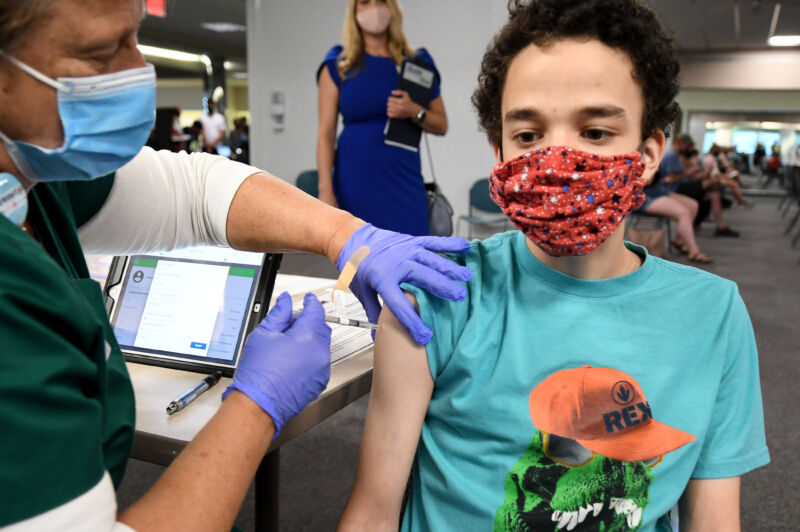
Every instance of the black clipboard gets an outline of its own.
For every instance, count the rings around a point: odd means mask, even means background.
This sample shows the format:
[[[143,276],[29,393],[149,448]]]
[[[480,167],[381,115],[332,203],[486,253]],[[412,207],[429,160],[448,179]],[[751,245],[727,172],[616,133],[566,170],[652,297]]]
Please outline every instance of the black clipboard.
[[[117,256],[113,258],[104,289],[106,309],[110,319],[125,359],[132,362],[210,374],[220,370],[225,377],[232,377],[246,338],[249,334],[267,314],[282,256],[281,254],[262,254],[263,258],[260,265],[250,264],[223,263],[210,261],[197,261],[197,263],[209,265],[226,265],[243,277],[253,275],[246,298],[240,305],[241,317],[232,322],[238,324],[234,348],[230,359],[210,357],[212,345],[207,347],[209,356],[196,356],[163,349],[135,347],[132,341],[122,339],[119,331],[116,326],[127,297],[131,297],[133,284],[144,277],[136,272],[144,270],[141,266],[160,258],[150,255]],[[139,290],[139,297],[150,297],[149,288]],[[142,296],[141,292],[147,292],[147,296]],[[184,259],[175,259],[178,263]],[[229,272],[229,276],[233,276],[234,272]]]
[[[411,100],[427,109],[432,99],[435,84],[436,72],[418,58],[406,58],[401,67],[396,89],[406,91]],[[407,149],[415,152],[419,150],[422,128],[410,119],[401,119],[389,118],[384,129],[385,144]]]

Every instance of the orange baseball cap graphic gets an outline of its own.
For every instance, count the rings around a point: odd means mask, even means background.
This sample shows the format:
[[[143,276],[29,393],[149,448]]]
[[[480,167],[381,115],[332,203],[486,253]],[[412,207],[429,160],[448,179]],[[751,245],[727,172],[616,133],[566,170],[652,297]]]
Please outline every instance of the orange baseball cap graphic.
[[[639,385],[629,374],[610,368],[597,368],[587,365],[580,368],[566,369],[554,373],[534,388],[529,397],[529,409],[533,423],[540,430],[577,441],[583,446],[608,458],[630,462],[646,460],[668,453],[696,439],[693,435],[653,420],[649,405]]]

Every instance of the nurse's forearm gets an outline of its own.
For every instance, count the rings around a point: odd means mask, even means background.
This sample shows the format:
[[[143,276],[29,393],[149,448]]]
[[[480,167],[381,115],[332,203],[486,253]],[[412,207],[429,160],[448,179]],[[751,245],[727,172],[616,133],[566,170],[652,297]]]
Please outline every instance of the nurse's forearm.
[[[211,531],[230,530],[257,469],[274,435],[274,426],[271,419],[262,409],[243,394],[233,391],[222,404],[219,411],[162,475],[156,483],[142,498],[120,514],[118,520],[140,532],[155,530],[176,530]]]
[[[332,207],[304,193],[297,188],[267,173],[257,173],[247,178],[238,189],[231,204],[227,220],[227,238],[231,247],[242,250],[272,252],[297,251],[313,253],[326,256],[335,264],[344,245],[354,231],[366,223],[344,211]]]

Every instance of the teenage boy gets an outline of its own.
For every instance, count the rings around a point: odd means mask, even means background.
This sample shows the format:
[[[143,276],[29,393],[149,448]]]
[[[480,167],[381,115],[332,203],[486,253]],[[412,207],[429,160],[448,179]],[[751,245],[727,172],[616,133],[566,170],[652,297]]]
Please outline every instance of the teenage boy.
[[[400,529],[425,531],[670,530],[669,510],[681,499],[679,517],[684,530],[739,530],[739,475],[767,463],[756,348],[749,318],[734,282],[649,256],[644,249],[623,241],[624,217],[643,202],[641,187],[657,170],[665,144],[664,131],[675,118],[678,67],[671,44],[653,13],[638,0],[535,0],[510,3],[510,19],[486,52],[473,101],[499,161],[491,175],[492,196],[519,229],[474,244],[462,261],[474,271],[465,302],[451,303],[414,290],[423,320],[435,331],[432,342],[418,348],[388,310],[384,310],[376,340],[373,385],[354,488],[339,525],[339,530],[397,531],[402,495],[413,462],[413,486]]]

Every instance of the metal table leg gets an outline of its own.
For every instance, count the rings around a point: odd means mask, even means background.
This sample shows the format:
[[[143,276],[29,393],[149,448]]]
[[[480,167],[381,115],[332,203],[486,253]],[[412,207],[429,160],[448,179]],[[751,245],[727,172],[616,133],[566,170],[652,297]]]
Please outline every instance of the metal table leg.
[[[266,455],[262,461],[256,473],[255,480],[255,531],[260,532],[278,532],[279,528],[279,468],[280,464],[279,449],[275,449]]]

